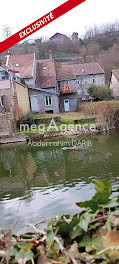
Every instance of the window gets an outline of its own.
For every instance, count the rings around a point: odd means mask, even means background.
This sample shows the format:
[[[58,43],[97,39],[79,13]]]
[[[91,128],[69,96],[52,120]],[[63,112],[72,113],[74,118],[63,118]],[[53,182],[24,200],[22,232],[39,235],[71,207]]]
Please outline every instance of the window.
[[[45,105],[47,106],[51,106],[52,104],[52,97],[51,96],[47,96],[45,99]]]
[[[0,114],[2,114],[2,98],[0,96]]]
[[[69,81],[62,81],[62,84],[69,84]]]
[[[96,82],[94,78],[93,80],[93,84],[97,83]]]
[[[10,76],[8,72],[2,72],[1,77],[2,80],[6,80],[10,79]]]
[[[0,96],[0,106],[3,106],[3,96]]]
[[[7,72],[5,72],[5,75],[6,79],[9,79],[9,73]]]
[[[58,88],[60,88],[60,81],[58,81]]]
[[[80,84],[80,80],[76,80],[76,84],[79,85]]]
[[[2,106],[2,97],[0,97],[0,106]]]
[[[50,114],[54,113],[53,110],[44,111],[47,113]]]

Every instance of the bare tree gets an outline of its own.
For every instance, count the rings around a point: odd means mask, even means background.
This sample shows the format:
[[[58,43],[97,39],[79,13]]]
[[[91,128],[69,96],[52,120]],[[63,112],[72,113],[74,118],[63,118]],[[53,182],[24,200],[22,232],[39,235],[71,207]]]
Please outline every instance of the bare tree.
[[[3,34],[5,39],[10,37],[12,33],[11,32],[11,27],[6,24],[5,25],[4,24],[2,28]]]

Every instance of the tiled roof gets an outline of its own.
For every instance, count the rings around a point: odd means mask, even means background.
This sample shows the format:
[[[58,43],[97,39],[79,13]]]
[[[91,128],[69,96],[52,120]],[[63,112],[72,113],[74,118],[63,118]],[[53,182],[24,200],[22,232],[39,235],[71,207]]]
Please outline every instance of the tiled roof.
[[[119,70],[113,70],[112,73],[119,82]]]
[[[56,68],[56,79],[60,81],[61,80],[77,79],[76,78],[76,77],[73,71],[73,68],[69,66],[71,65],[62,65],[62,67]]]
[[[37,62],[36,79],[36,86],[42,88],[49,88],[53,87],[52,88],[56,87],[56,75],[54,62],[52,62],[49,60],[38,60]]]
[[[40,91],[46,93],[58,95],[60,94],[54,91],[44,89],[32,86],[29,85],[28,88],[34,90]]]
[[[72,79],[76,78],[77,75],[83,76],[87,75],[98,74],[104,74],[104,71],[98,63],[94,62],[92,63],[78,64],[64,65],[60,68],[58,68],[56,69],[57,75],[57,80],[63,80]]]
[[[34,58],[34,54],[27,54],[23,55],[14,55],[9,57],[9,62],[8,66],[9,70],[10,68],[15,71],[20,72],[20,77],[22,78],[26,76],[31,76],[32,78],[33,74],[33,70]]]

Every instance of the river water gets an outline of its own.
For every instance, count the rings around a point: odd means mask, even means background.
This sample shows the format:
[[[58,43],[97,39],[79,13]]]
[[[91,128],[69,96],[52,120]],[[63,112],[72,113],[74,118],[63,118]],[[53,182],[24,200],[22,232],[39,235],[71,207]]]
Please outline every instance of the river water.
[[[36,223],[41,220],[61,214],[73,214],[79,212],[79,208],[76,206],[76,202],[78,202],[90,199],[95,192],[94,186],[92,182],[93,179],[107,179],[112,183],[114,188],[119,185],[119,132],[113,132],[108,135],[94,135],[83,138],[75,138],[74,140],[78,143],[85,139],[86,142],[91,141],[90,145],[86,144],[78,149],[69,149],[65,150],[56,144],[49,146],[29,146],[23,143],[19,144],[1,145],[0,148],[0,225],[3,227],[10,228],[14,225],[14,232],[19,232],[19,233],[27,231],[26,223]],[[13,225],[15,220],[17,220],[17,224]],[[72,139],[69,139],[70,143],[72,144]]]

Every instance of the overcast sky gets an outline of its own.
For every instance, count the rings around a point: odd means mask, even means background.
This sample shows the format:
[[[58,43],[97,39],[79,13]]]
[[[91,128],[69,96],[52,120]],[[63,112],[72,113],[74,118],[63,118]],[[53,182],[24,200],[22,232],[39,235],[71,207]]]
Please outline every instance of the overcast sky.
[[[114,22],[119,20],[119,0],[87,0],[85,2],[58,19],[42,29],[30,36],[30,38],[35,38],[43,36],[47,38],[51,36],[57,32],[63,33],[69,35],[73,32],[78,32],[80,37],[90,26],[99,25],[110,22]],[[58,6],[67,0],[34,0],[33,1],[27,0],[22,0],[18,1],[14,0],[7,0],[5,1],[1,1],[0,27],[0,39],[3,40],[2,27],[3,25],[8,24],[12,29],[12,33],[15,33],[28,25]]]

